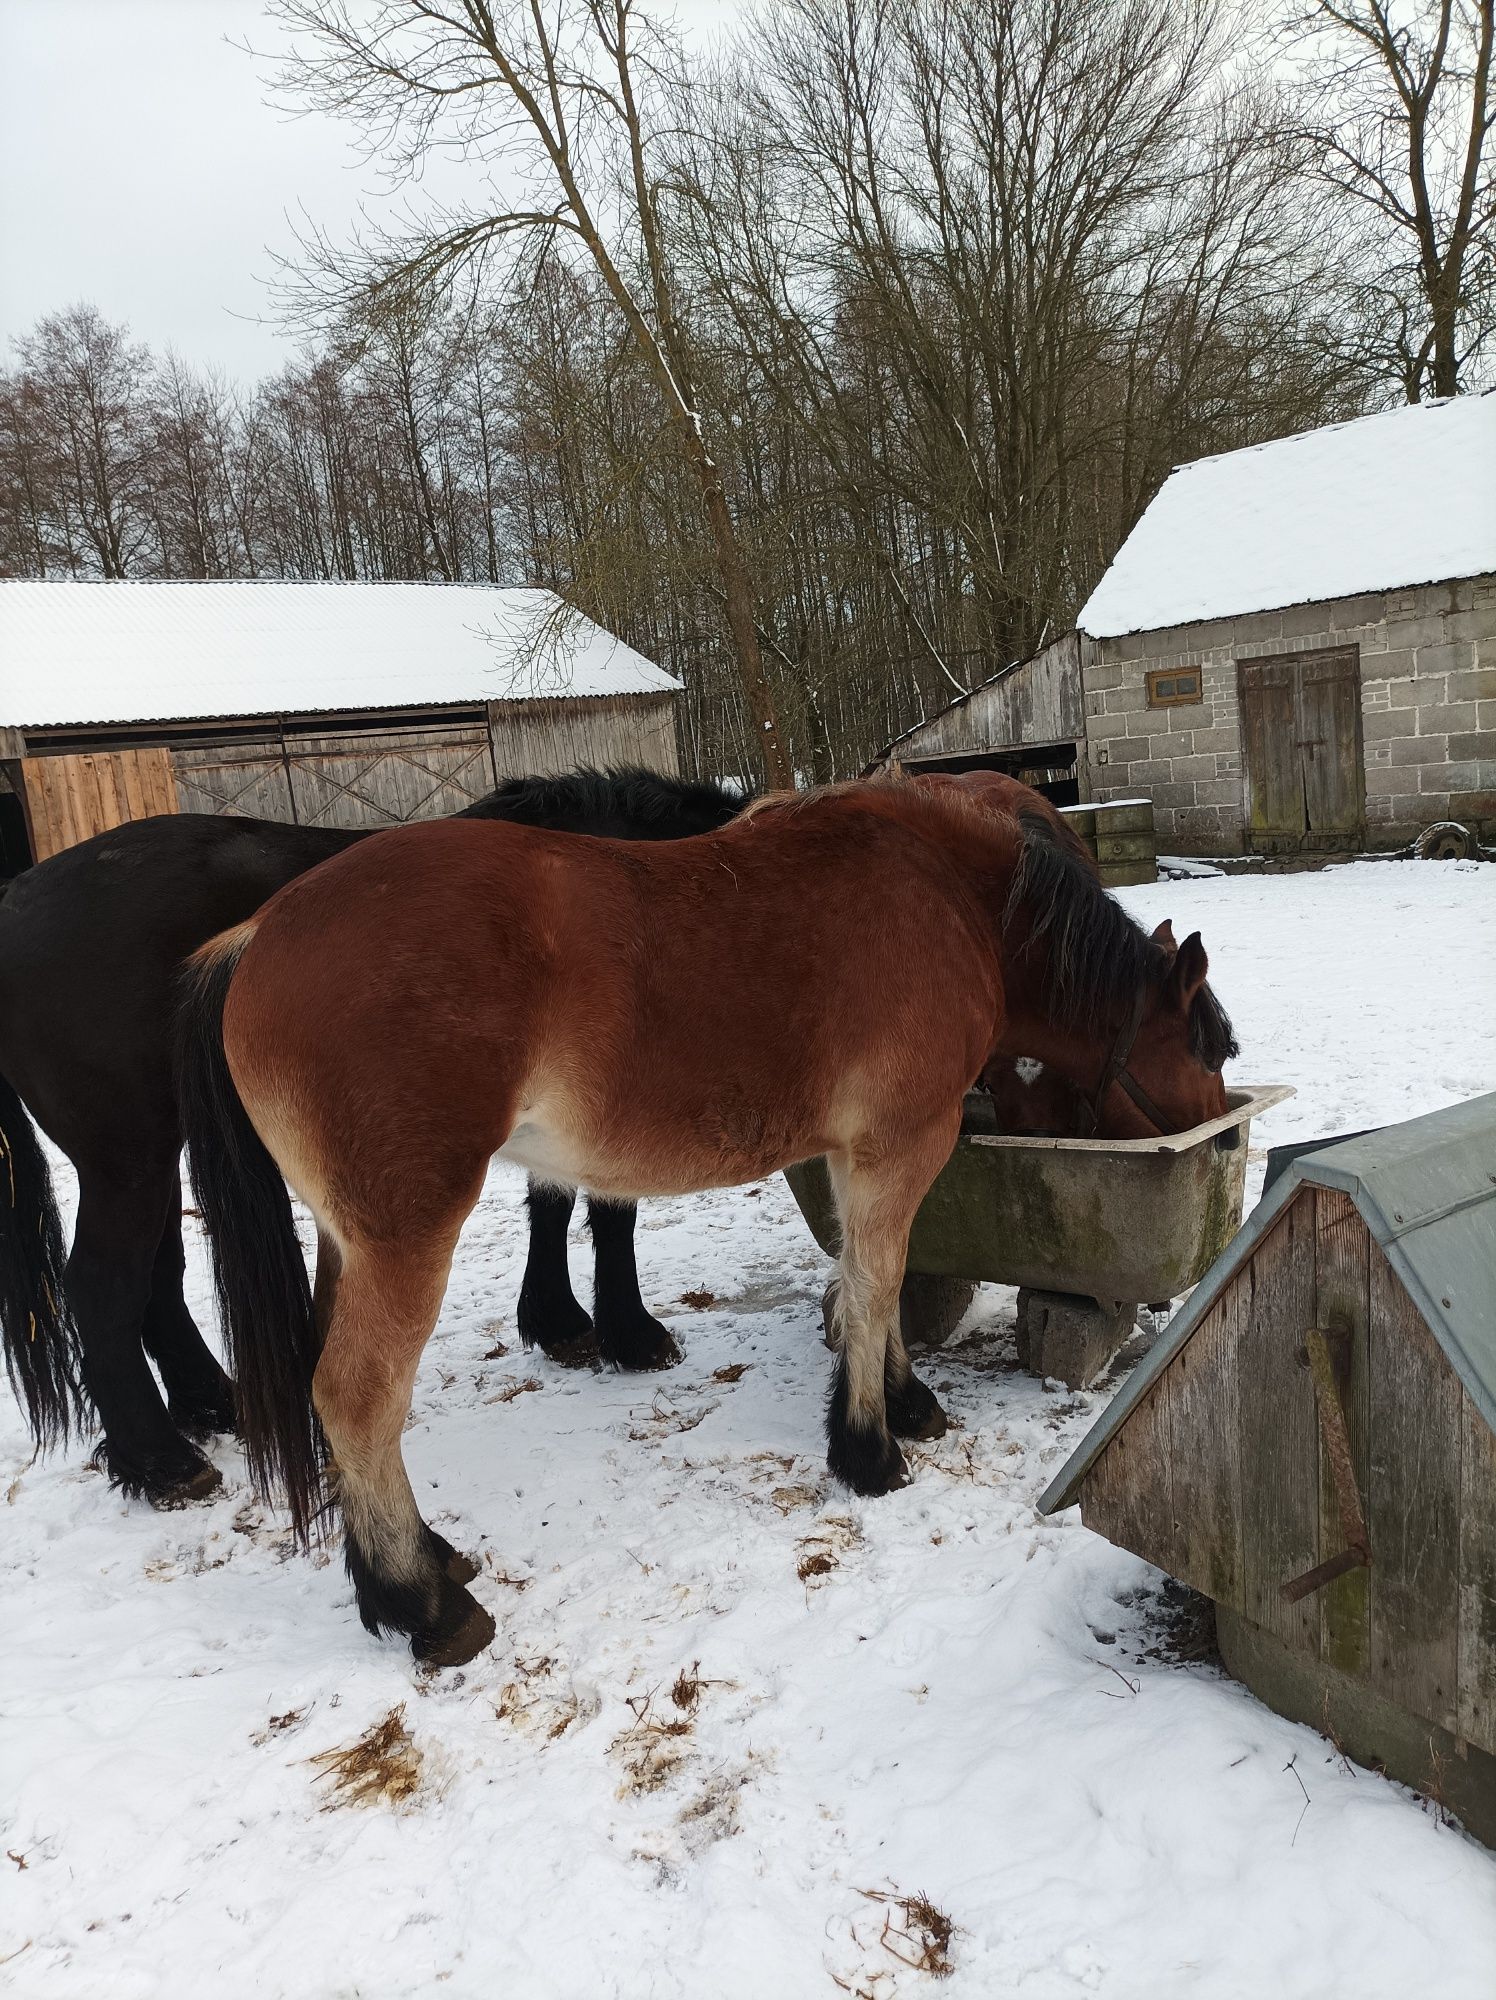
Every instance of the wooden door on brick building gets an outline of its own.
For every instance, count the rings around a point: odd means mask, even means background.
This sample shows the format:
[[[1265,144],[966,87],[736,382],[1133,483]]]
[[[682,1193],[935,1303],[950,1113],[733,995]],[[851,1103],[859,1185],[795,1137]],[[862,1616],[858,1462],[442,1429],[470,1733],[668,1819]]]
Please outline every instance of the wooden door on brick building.
[[[1352,647],[1238,661],[1238,688],[1246,793],[1248,846],[1261,851],[1332,851],[1360,846],[1364,837],[1365,799],[1359,651]]]

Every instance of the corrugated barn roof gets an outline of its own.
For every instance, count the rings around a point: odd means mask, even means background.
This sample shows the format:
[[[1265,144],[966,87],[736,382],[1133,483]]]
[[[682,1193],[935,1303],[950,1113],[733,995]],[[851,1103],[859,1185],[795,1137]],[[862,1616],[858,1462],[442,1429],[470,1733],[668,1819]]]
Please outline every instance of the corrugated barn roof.
[[[0,583],[0,725],[25,728],[421,707],[503,700],[677,692],[681,683],[547,591],[462,584],[282,582],[90,582],[7,580]]]

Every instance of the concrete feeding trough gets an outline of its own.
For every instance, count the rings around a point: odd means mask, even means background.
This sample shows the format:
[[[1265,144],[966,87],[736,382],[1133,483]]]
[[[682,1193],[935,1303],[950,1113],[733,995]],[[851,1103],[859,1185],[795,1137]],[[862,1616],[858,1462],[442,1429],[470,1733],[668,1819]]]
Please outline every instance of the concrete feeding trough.
[[[1329,1145],[1294,1159],[1038,1503],[1046,1515],[1078,1502],[1084,1523],[1212,1598],[1225,1665],[1273,1708],[1331,1734],[1339,1747],[1437,1799],[1487,1843],[1496,1844],[1496,1093],[1413,1121]]]
[[[1019,1286],[1020,1345],[1031,1370],[1082,1388],[1104,1371],[1131,1330],[1137,1305],[1179,1297],[1203,1275],[1234,1235],[1242,1216],[1250,1120],[1293,1094],[1288,1086],[1230,1088],[1226,1113],[1180,1134],[1124,1142],[1007,1135],[965,1129],[913,1220],[902,1304],[906,1338],[935,1342],[949,1335],[980,1281]],[[786,1169],[786,1177],[818,1244],[834,1257],[839,1243],[834,1199],[823,1159]],[[984,1099],[973,1100],[973,1117],[980,1117]]]

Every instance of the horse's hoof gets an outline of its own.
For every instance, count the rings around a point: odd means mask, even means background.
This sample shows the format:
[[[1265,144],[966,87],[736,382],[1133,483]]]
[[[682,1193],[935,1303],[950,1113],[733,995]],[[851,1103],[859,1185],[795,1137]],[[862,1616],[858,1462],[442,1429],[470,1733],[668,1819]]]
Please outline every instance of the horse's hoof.
[[[215,1466],[204,1459],[199,1468],[186,1477],[147,1495],[153,1505],[162,1510],[173,1510],[200,1503],[212,1497],[222,1485],[221,1475]]]
[[[647,1314],[616,1329],[605,1326],[599,1337],[599,1347],[603,1361],[627,1372],[655,1372],[680,1364],[682,1351],[670,1331],[660,1322]]]
[[[418,1662],[433,1667],[451,1667],[463,1665],[487,1648],[496,1635],[496,1620],[465,1590],[455,1587],[449,1596],[444,1592],[443,1611],[435,1624],[412,1638],[412,1651]]]
[[[594,1368],[600,1363],[599,1345],[589,1325],[588,1332],[572,1340],[541,1341],[536,1343],[549,1360],[564,1368],[576,1370]]]
[[[832,1432],[829,1442],[828,1464],[831,1474],[856,1493],[865,1497],[877,1497],[899,1489],[908,1483],[909,1475],[903,1456],[892,1435],[846,1426]]]
[[[173,1448],[148,1461],[133,1461],[113,1447],[106,1438],[99,1446],[91,1463],[106,1472],[111,1485],[133,1499],[142,1499],[160,1510],[173,1510],[202,1502],[217,1492],[222,1482],[218,1469],[186,1439],[179,1439]]]
[[[915,1441],[928,1442],[944,1436],[950,1427],[946,1415],[932,1391],[912,1373],[898,1389],[886,1388],[885,1398],[888,1426],[895,1436]]]
[[[516,1315],[518,1331],[524,1348],[538,1348],[551,1360],[564,1367],[579,1368],[595,1365],[599,1356],[592,1318],[567,1291],[556,1297],[530,1296],[522,1289]]]

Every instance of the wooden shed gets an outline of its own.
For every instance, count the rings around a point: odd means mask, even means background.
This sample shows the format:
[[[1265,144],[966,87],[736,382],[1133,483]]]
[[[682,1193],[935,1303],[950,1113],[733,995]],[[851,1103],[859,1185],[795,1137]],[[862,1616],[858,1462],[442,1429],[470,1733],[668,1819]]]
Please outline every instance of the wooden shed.
[[[510,776],[625,762],[676,771],[675,679],[546,591],[438,584],[285,582],[1,582],[0,591],[0,873],[8,873],[125,820],[170,811],[240,814],[319,825],[386,825],[458,811]]]
[[[1079,1502],[1084,1523],[1214,1599],[1221,1652],[1229,1669],[1273,1707],[1330,1734],[1346,1752],[1437,1798],[1482,1839],[1496,1845],[1496,1093],[1416,1120],[1306,1153],[1288,1167],[1040,1500],[1043,1514]]]

